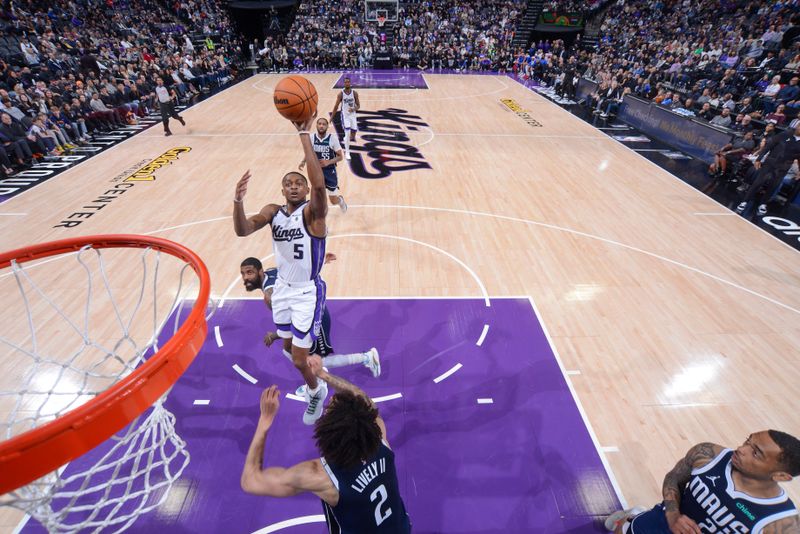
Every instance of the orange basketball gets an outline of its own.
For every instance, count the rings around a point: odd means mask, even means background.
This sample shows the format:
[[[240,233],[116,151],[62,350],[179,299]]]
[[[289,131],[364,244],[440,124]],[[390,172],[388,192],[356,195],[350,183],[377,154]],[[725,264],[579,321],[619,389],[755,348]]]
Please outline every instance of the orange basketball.
[[[304,77],[297,75],[290,75],[280,80],[276,86],[274,92],[274,103],[279,113],[285,118],[294,122],[301,122],[309,119],[317,112],[318,94],[312,83]]]

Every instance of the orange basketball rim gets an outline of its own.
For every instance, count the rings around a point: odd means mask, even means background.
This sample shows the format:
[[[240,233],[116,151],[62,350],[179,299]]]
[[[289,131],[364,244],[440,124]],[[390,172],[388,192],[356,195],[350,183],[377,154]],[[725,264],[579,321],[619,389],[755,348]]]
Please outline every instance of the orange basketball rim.
[[[112,248],[148,248],[174,256],[188,263],[199,278],[200,284],[197,299],[187,318],[172,338],[138,368],[91,400],[56,419],[0,443],[0,494],[4,494],[30,483],[94,448],[124,427],[149,407],[172,386],[192,362],[206,338],[207,330],[205,315],[210,293],[210,278],[207,268],[198,255],[182,245],[165,239],[135,235],[121,235],[86,236],[44,243],[18,249],[0,254],[0,270],[9,267],[12,261],[22,263],[52,256],[77,252],[89,244],[95,249]]]

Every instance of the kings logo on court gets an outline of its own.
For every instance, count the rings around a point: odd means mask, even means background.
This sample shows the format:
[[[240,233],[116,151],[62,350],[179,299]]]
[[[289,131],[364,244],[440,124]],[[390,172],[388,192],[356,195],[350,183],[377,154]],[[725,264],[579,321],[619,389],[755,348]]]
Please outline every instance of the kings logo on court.
[[[370,111],[359,110],[358,117],[359,135],[355,144],[350,145],[351,159],[350,166],[353,173],[361,178],[370,179],[385,178],[398,172],[432,168],[418,148],[416,143],[412,141],[414,134],[429,130],[429,126],[418,116],[409,114],[405,109],[389,108],[384,110]]]

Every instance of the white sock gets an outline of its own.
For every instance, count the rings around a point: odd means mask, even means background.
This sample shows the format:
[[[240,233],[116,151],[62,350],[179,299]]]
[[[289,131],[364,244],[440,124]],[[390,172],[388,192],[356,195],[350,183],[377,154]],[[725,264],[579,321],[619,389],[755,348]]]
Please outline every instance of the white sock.
[[[356,354],[335,355],[326,357],[323,361],[326,366],[332,368],[365,363],[369,357],[367,353],[354,353]]]
[[[345,148],[346,152],[349,152],[350,144],[350,134],[349,130],[345,130],[344,139]]]

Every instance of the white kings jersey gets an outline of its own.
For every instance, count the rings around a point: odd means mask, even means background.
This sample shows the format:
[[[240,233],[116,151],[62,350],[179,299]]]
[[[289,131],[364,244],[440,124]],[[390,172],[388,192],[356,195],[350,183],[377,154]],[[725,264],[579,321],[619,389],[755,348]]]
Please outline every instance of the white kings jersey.
[[[315,279],[319,276],[324,260],[326,239],[312,236],[306,227],[303,216],[303,210],[308,202],[301,204],[290,216],[286,210],[286,206],[282,206],[273,218],[271,223],[273,240],[273,247],[279,278],[287,282],[294,283],[310,281]]]
[[[342,113],[347,114],[355,114],[356,105],[355,102],[355,92],[351,87],[350,94],[346,93],[344,89],[342,91]]]

